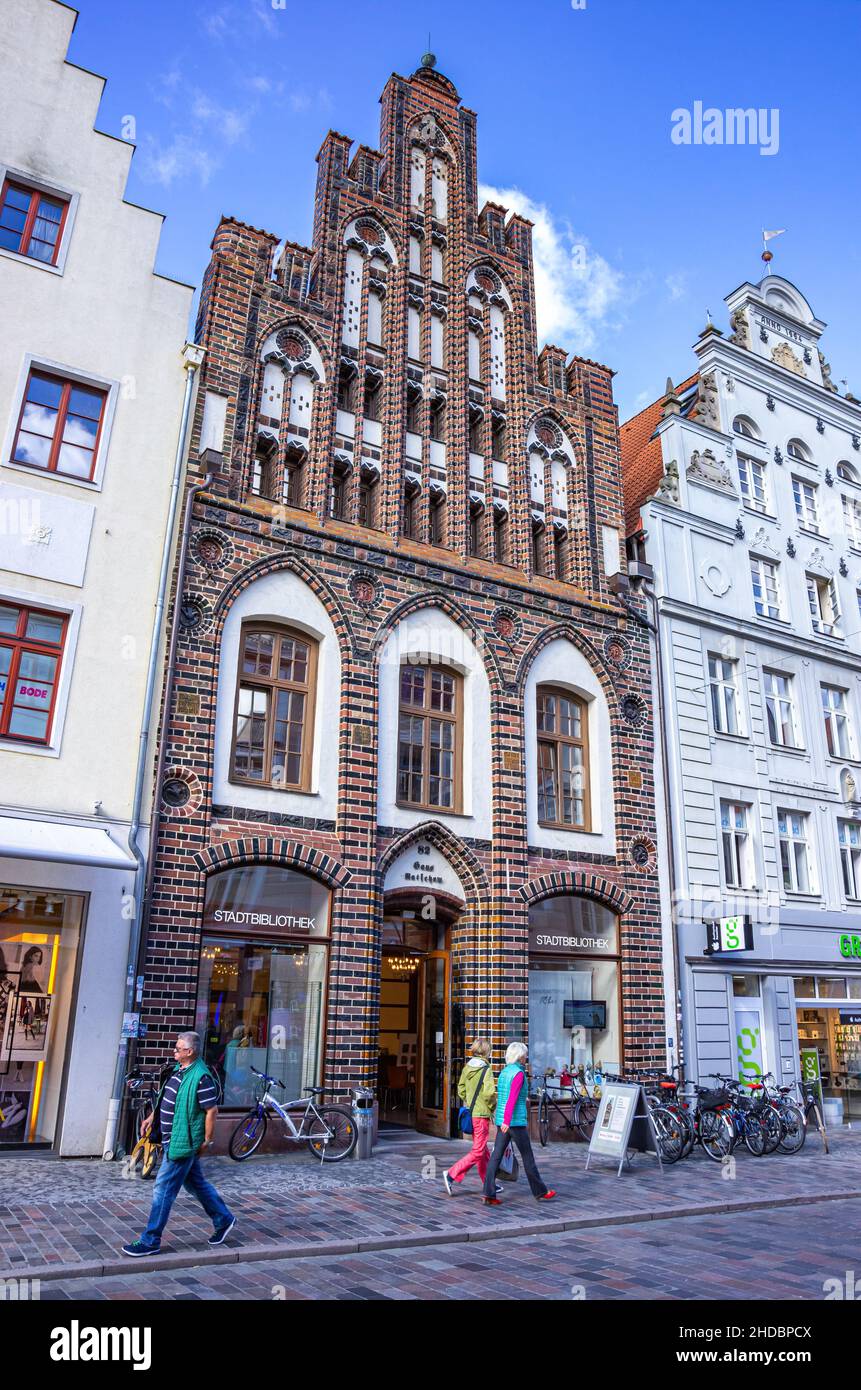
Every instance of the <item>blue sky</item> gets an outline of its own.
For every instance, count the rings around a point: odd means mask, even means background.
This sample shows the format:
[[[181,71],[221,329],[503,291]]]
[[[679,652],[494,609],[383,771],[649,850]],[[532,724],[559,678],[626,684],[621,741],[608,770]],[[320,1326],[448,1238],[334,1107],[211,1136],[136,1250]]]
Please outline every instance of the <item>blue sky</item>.
[[[427,47],[428,16],[438,64],[479,117],[479,177],[496,198],[535,217],[541,338],[612,365],[622,419],[661,393],[667,375],[685,376],[707,309],[724,326],[723,297],[744,280],[761,278],[761,227],[788,229],[773,245],[776,270],[795,282],[830,326],[822,342],[835,380],[861,396],[857,309],[861,287],[857,122],[857,63],[861,33],[861,0],[723,0],[717,7],[693,0],[538,0],[442,0],[421,9],[398,0],[123,0],[82,0],[69,57],[109,78],[98,124],[110,133],[128,134],[132,117],[137,147],[127,197],[167,213],[158,269],[199,285],[208,257],[212,232],[222,211],[301,243],[310,239],[316,151],[329,127],[375,147],[378,143],[379,95],[390,72],[410,73]],[[757,145],[673,143],[672,112],[696,103],[721,110],[740,107],[780,112],[764,129],[778,152],[763,155]]]

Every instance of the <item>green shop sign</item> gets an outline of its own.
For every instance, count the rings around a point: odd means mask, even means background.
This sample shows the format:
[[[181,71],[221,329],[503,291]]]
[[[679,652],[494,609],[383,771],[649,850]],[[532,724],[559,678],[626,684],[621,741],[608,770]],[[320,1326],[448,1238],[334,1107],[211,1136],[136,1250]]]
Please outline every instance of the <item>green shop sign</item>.
[[[857,935],[841,934],[839,938],[839,946],[840,954],[845,958],[861,958],[861,938]]]

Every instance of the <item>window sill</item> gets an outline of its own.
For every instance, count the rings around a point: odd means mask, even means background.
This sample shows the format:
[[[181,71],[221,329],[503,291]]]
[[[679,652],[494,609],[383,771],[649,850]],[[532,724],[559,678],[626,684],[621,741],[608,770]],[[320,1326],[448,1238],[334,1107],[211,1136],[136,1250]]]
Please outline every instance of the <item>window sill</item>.
[[[540,828],[575,835],[589,835],[600,836],[600,831],[594,829],[590,826],[580,826],[562,823],[543,821],[539,820],[537,823]]]
[[[769,741],[768,747],[771,752],[799,757],[805,757],[809,756],[807,749],[803,747],[775,744]]]
[[[12,251],[8,248],[0,248],[0,255],[14,261],[32,266],[53,274],[63,276],[63,264],[49,264],[28,255]]]
[[[746,744],[751,745],[751,739],[749,734],[734,734],[720,730],[712,729],[712,739],[720,739],[739,744]]]
[[[98,479],[86,480],[77,478],[55,471],[40,468],[12,460],[5,460],[2,466],[32,477],[42,477],[69,486],[81,488],[89,492],[102,492],[102,484]]]
[[[784,888],[782,891],[784,896],[787,901],[809,903],[813,904],[821,901],[822,897],[821,893],[815,892],[805,892],[788,890]]]
[[[265,783],[258,781],[238,779],[234,777],[228,777],[228,785],[266,792],[278,792],[293,795],[299,795],[311,797],[319,794],[308,787],[291,786],[280,784]]]
[[[424,815],[454,817],[462,819],[473,819],[470,814],[460,810],[435,806],[427,806],[402,802],[396,799],[395,804],[398,809],[409,811]]]
[[[759,613],[755,611],[754,616],[754,620],[776,627],[789,630],[792,626],[789,620],[779,617],[772,617],[768,615]]]

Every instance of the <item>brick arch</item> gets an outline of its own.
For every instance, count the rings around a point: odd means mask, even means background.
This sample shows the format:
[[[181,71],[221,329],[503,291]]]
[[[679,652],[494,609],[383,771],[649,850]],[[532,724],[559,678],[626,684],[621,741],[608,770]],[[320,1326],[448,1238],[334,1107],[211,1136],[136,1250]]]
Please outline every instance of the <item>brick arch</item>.
[[[330,344],[313,321],[294,311],[276,315],[258,334],[255,345],[255,359],[259,362],[259,351],[266,339],[274,333],[293,327],[306,335],[314,344],[329,372],[325,382],[320,384],[326,386],[331,380],[331,367],[333,356]]]
[[[441,610],[470,637],[488,673],[493,698],[497,697],[504,688],[504,682],[496,653],[491,644],[485,642],[484,635],[464,609],[447,595],[426,592],[404,599],[387,614],[374,633],[371,644],[375,657],[375,664],[379,667],[379,659],[388,638],[402,622],[411,615],[424,609],[437,608]]]
[[[593,643],[586,638],[568,623],[560,623],[543,631],[533,640],[520,660],[515,678],[515,686],[521,699],[525,691],[527,677],[532,665],[541,650],[553,641],[566,640],[572,643],[588,661],[598,676],[609,706],[611,723],[616,721],[616,692],[614,683],[601,656]]]
[[[332,623],[344,656],[355,653],[355,639],[349,620],[338,597],[329,583],[299,557],[286,552],[278,555],[268,556],[243,569],[225,588],[219,596],[214,608],[214,624],[216,645],[220,646],[223,627],[232,604],[241,593],[257,580],[280,570],[289,570],[306,583],[324,607]]]
[[[568,420],[556,407],[550,405],[533,410],[525,421],[523,438],[525,448],[525,442],[534,423],[541,418],[551,418],[563,432],[570,442],[573,450],[578,468],[582,469],[585,462],[585,452],[580,437],[572,428],[572,421]]]
[[[386,871],[398,856],[419,840],[428,840],[443,854],[462,881],[468,880],[472,890],[473,902],[467,901],[466,907],[477,907],[482,897],[486,901],[489,896],[489,888],[483,866],[470,849],[450,829],[438,822],[429,820],[407,830],[402,834],[387,848],[378,865],[378,870],[381,894]]]
[[[518,290],[509,270],[498,263],[492,252],[478,252],[468,263],[464,268],[463,277],[463,286],[465,292],[466,283],[472,271],[485,265],[494,272],[505,286],[511,300],[512,308],[510,312],[514,318],[518,315]]]
[[[365,218],[370,221],[377,221],[385,229],[397,251],[400,259],[398,269],[403,266],[403,257],[402,234],[386,211],[374,203],[365,207],[353,208],[341,217],[338,223],[338,252],[341,256],[345,250],[344,237],[345,230],[352,222]]]
[[[208,877],[225,869],[263,864],[294,869],[315,878],[331,889],[343,888],[349,884],[353,876],[339,861],[325,852],[294,841],[277,840],[273,837],[247,836],[208,847],[192,856],[194,865]]]
[[[518,897],[528,907],[548,898],[558,896],[576,896],[589,898],[599,902],[622,915],[630,911],[635,901],[628,892],[609,880],[587,870],[561,870],[530,880],[518,890]]]

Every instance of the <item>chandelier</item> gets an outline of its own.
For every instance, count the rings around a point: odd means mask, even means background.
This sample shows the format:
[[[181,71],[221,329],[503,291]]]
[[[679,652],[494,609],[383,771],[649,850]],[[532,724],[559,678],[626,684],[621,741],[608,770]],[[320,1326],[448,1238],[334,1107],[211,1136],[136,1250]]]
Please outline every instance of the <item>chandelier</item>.
[[[400,974],[411,974],[415,972],[418,967],[420,957],[413,955],[388,956],[388,962],[391,968],[396,972]]]

